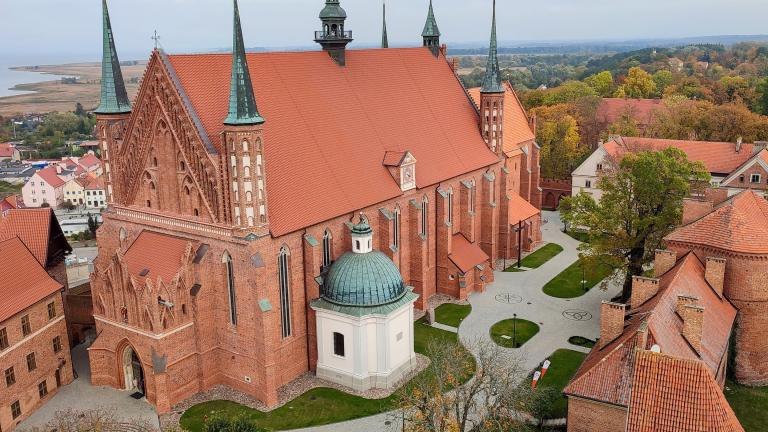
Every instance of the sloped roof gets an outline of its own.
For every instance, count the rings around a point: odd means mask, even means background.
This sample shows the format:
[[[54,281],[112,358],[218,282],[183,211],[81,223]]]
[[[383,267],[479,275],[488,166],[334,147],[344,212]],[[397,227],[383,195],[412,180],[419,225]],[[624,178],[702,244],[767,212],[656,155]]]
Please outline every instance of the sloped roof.
[[[462,273],[468,273],[474,266],[485,264],[491,258],[475,243],[470,243],[463,234],[459,233],[452,236],[452,251],[448,258],[460,269]]]
[[[618,98],[603,98],[598,106],[596,117],[598,121],[607,124],[611,124],[617,122],[625,113],[629,112],[634,120],[641,126],[645,126],[651,123],[653,115],[656,110],[664,110],[666,108],[661,99],[640,99]]]
[[[529,123],[527,114],[513,88],[508,82],[504,82],[505,96],[504,102],[503,143],[504,152],[508,154],[518,149],[521,145],[535,141],[535,137]],[[480,103],[480,88],[473,88],[468,91],[475,104],[479,107]]]
[[[510,225],[518,224],[519,222],[524,221],[540,214],[540,210],[518,195],[513,193],[510,198],[509,205],[509,221]]]
[[[497,159],[485,144],[479,132],[477,112],[445,58],[422,48],[347,50],[345,67],[339,67],[325,52],[249,53],[247,59],[260,114],[265,118],[264,129],[265,158],[268,162],[267,189],[272,234],[277,236],[402,195],[402,191],[381,163],[386,151],[410,151],[417,160],[417,187],[422,188],[496,163]],[[171,55],[168,62],[214,146],[221,149],[222,124],[227,115],[232,54],[206,54],[202,55]]]
[[[2,277],[0,277],[0,296],[3,300],[0,304],[0,322],[8,319],[54,293],[63,288],[61,284],[52,279],[19,238],[13,237],[0,241],[0,263],[2,263]]]
[[[651,344],[659,345],[663,353],[686,359],[699,360],[714,376],[727,349],[731,331],[737,311],[728,300],[719,297],[704,279],[704,267],[694,254],[687,254],[669,271],[660,278],[659,291],[652,299],[631,311],[622,335],[604,347],[595,347],[589,354],[563,393],[628,407],[633,390],[630,378],[634,373],[636,350],[646,350]],[[688,295],[698,298],[698,305],[704,308],[701,355],[697,354],[682,335],[683,320],[676,314],[677,295]],[[640,345],[641,338],[638,333],[648,331],[646,345]]]
[[[742,144],[741,149],[737,152],[735,143],[727,142],[694,141],[631,137],[621,137],[605,144],[605,149],[611,156],[616,157],[625,152],[638,152],[647,150],[658,151],[671,147],[677,148],[685,152],[689,160],[702,162],[710,173],[723,175],[731,173],[754,156],[754,144]]]
[[[83,187],[87,190],[103,190],[105,189],[104,184],[102,177],[89,177],[85,186]]]
[[[96,166],[100,165],[101,162],[99,158],[93,154],[88,154],[78,159],[78,164],[82,166],[87,169]]]
[[[182,260],[185,254],[187,245],[193,241],[178,237],[166,235],[155,232],[144,230],[137,238],[125,253],[124,258],[129,274],[141,281],[150,279],[155,281],[159,279],[166,283],[170,282],[178,273],[181,269],[183,264]]]
[[[692,431],[743,432],[743,429],[711,373],[700,361],[685,359],[648,351],[637,352],[632,385],[632,392],[627,425],[627,432],[669,432]]]
[[[23,203],[18,195],[10,195],[1,199],[0,200],[0,212],[2,212],[23,207]]]
[[[727,251],[751,254],[768,254],[768,202],[753,191],[746,190],[719,205],[713,212],[687,225],[677,229],[667,236],[664,240],[704,245]]]
[[[59,227],[52,210],[48,208],[26,208],[10,210],[0,222],[0,240],[19,237],[41,265],[45,266],[56,256],[71,251],[71,249]],[[51,245],[61,250],[51,249]]]
[[[62,186],[66,183],[57,174],[56,167],[48,167],[41,170],[36,173],[40,178],[52,187],[57,188]]]
[[[8,143],[2,143],[4,144],[0,144],[0,157],[13,157],[14,153],[16,150],[15,148],[12,144]]]

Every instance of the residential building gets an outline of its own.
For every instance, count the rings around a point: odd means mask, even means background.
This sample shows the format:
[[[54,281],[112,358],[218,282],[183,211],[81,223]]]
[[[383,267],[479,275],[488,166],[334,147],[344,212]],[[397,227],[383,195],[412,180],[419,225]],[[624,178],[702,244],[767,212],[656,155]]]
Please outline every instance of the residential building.
[[[17,195],[8,195],[0,200],[0,219],[4,216],[11,210],[19,208],[24,208],[24,204],[21,196]]]
[[[346,50],[353,33],[345,27],[346,13],[337,0],[327,0],[321,14],[321,30],[313,34],[323,51],[246,54],[236,7],[233,54],[171,55],[154,50],[134,107],[127,98],[106,6],[104,12],[102,99],[96,111],[108,207],[97,235],[99,251],[91,281],[97,337],[89,349],[92,384],[142,392],[161,414],[199,392],[222,384],[274,407],[279,389],[309,371],[355,388],[386,387],[405,370],[399,366],[412,355],[412,335],[406,334],[413,309],[424,309],[437,293],[463,299],[492,282],[494,264],[540,242],[539,154],[529,120],[510,85],[502,82],[496,49],[495,18],[483,88],[466,92],[446,56],[431,5],[419,48]],[[370,368],[362,371],[354,359],[367,359]],[[391,319],[394,324],[383,329],[374,321]],[[382,279],[380,287],[362,282]],[[386,335],[369,333],[374,327]]]
[[[103,169],[101,161],[94,153],[90,152],[77,160],[78,165],[83,168],[86,173],[92,173],[100,177],[103,173]]]
[[[0,370],[4,376],[0,382],[0,428],[4,431],[10,431],[58,392],[59,388],[73,381],[73,372],[63,298],[63,285],[51,277],[21,240],[17,236],[0,241],[0,259],[3,275],[0,279],[0,295],[3,300],[0,304]]]
[[[74,205],[78,206],[82,206],[86,204],[85,195],[85,187],[90,181],[90,177],[77,177],[65,183],[64,190],[64,202],[70,202]]]
[[[0,162],[7,161],[21,161],[21,154],[14,144],[10,143],[2,143],[0,146]]]
[[[87,177],[87,182],[84,188],[85,204],[87,209],[102,209],[106,208],[106,192],[103,180],[101,177]]]
[[[711,188],[724,197],[732,196],[746,189],[765,191],[768,187],[768,152],[766,148],[768,142],[741,143],[675,140],[629,137],[614,137],[609,141],[600,145],[572,174],[572,195],[582,192],[592,195],[598,202],[603,195],[599,187],[599,180],[602,172],[616,166],[624,154],[645,151],[659,151],[672,147],[682,150],[689,160],[702,162],[711,175]]]
[[[59,172],[57,167],[48,167],[34,173],[29,181],[22,187],[22,194],[24,202],[27,207],[40,207],[46,205],[56,210],[62,203],[64,199],[64,186],[67,182],[58,176]]]

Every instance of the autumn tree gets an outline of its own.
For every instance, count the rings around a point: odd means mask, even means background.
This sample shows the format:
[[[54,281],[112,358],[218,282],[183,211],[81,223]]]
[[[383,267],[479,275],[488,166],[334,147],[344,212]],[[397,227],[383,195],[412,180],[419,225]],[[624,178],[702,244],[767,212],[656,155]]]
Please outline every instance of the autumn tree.
[[[666,70],[659,70],[652,75],[652,78],[656,86],[656,92],[658,96],[663,96],[665,90],[674,80],[674,76],[670,71]]]
[[[32,432],[52,431],[63,432],[107,432],[123,430],[129,430],[137,432],[155,432],[157,429],[149,423],[137,420],[125,420],[118,418],[114,410],[110,410],[99,408],[83,411],[73,410],[57,411],[53,419],[46,424],[44,428],[31,428]]]
[[[640,135],[640,129],[630,107],[628,105],[622,112],[619,118],[613,123],[609,125],[608,132],[609,135],[616,135],[634,137]]]
[[[584,79],[584,82],[592,88],[597,95],[604,97],[610,97],[614,90],[614,81],[613,76],[610,71],[603,71],[593,75],[592,75]]]
[[[582,246],[586,261],[608,263],[625,275],[621,299],[625,302],[631,298],[632,277],[643,275],[645,267],[653,261],[654,251],[660,247],[662,239],[682,222],[683,198],[690,195],[692,188],[698,188],[707,183],[710,176],[701,162],[691,162],[680,149],[670,148],[658,152],[648,151],[627,154],[620,162],[610,164],[597,186],[604,192],[598,203],[590,195],[582,193],[565,200],[561,210],[563,220],[570,226],[585,228],[589,241]]]
[[[405,432],[464,432],[480,430],[491,432],[530,431],[529,426],[519,419],[531,415],[531,408],[539,406],[539,395],[527,385],[522,384],[527,374],[521,359],[507,352],[492,342],[479,342],[467,343],[465,349],[460,342],[433,340],[428,345],[427,354],[431,361],[427,369],[412,380],[407,386],[396,393],[399,402]],[[467,353],[467,349],[475,353],[474,358]]]
[[[736,104],[716,105],[710,102],[689,100],[680,97],[665,98],[665,109],[655,111],[652,119],[646,131],[646,136],[657,138],[714,141],[734,142],[740,137],[746,142],[752,142],[760,140],[768,140],[768,118],[752,112],[742,104]]]
[[[541,147],[541,157],[540,164],[542,177],[558,179],[569,177],[572,171],[582,160],[588,148],[580,146],[581,138],[579,134],[579,124],[570,111],[571,107],[567,105],[557,105],[550,107],[543,107],[535,110],[537,117],[537,142]]]
[[[623,83],[616,92],[616,97],[637,98],[649,98],[653,96],[657,89],[656,84],[649,73],[638,67],[629,68],[628,74]]]

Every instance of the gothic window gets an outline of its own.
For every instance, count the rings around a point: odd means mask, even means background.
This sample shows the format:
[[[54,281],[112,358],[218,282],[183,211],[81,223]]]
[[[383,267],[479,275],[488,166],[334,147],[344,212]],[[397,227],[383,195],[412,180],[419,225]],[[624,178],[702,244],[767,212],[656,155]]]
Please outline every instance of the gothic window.
[[[290,252],[287,246],[283,246],[279,253],[278,259],[279,281],[280,295],[281,317],[282,337],[285,338],[290,337],[292,333],[291,318],[290,291],[290,275],[289,262]]]
[[[428,200],[426,196],[423,199],[421,207],[421,232],[422,236],[427,236],[428,222]]]
[[[230,321],[233,325],[237,324],[236,298],[235,291],[235,284],[233,264],[231,256],[226,252],[221,259],[225,267],[228,296],[230,315]]]
[[[469,201],[468,206],[469,212],[474,213],[475,211],[476,189],[476,184],[474,179],[473,178],[470,182],[469,197]]]
[[[447,216],[446,220],[449,224],[453,222],[453,192],[452,188],[449,188],[447,192]]]
[[[128,323],[128,312],[127,308],[123,307],[122,307],[120,311],[121,318],[124,323]]]
[[[179,171],[185,171],[186,169],[186,165],[184,161],[180,161],[179,164]]]
[[[263,163],[261,154],[256,155],[256,172],[257,176],[261,176],[263,173]]]
[[[195,217],[199,216],[199,209],[196,208],[192,211],[194,212],[194,216],[197,216]]]
[[[185,195],[189,196],[190,194],[190,188],[187,186],[185,186],[184,189]]]
[[[393,220],[393,244],[395,248],[399,248],[400,244],[401,216],[401,212],[399,206],[395,208]]]
[[[252,203],[252,193],[251,191],[247,191],[246,194],[246,202],[250,203],[251,201]]]
[[[489,203],[494,203],[495,201],[495,178],[492,172],[491,174],[491,178],[489,181]]]
[[[332,259],[332,233],[328,230],[326,230],[323,237],[323,268],[326,268],[331,265]]]
[[[253,225],[254,227],[254,217],[252,216],[248,216],[248,226],[252,227]]]
[[[250,166],[244,166],[243,169],[245,178],[249,178],[251,175],[251,171]]]
[[[152,166],[154,167],[158,167],[158,161],[157,157],[153,157],[152,162]]]
[[[243,152],[248,152],[249,150],[249,144],[247,140],[243,140],[242,144]]]

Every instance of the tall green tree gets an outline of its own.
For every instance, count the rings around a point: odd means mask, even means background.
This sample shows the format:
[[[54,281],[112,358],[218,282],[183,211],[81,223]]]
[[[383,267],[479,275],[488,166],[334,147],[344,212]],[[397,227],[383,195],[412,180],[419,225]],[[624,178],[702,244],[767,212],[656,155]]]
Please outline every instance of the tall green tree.
[[[681,150],[673,148],[658,152],[647,151],[634,154],[628,154],[599,180],[598,185],[603,192],[600,202],[596,202],[591,196],[583,193],[565,200],[561,210],[563,220],[570,226],[584,228],[590,240],[582,246],[586,261],[608,263],[625,275],[621,299],[625,302],[631,298],[632,278],[644,274],[644,268],[652,263],[655,250],[661,246],[662,239],[682,222],[683,198],[690,195],[692,188],[698,188],[707,183],[710,176],[701,162],[691,162]]]
[[[600,97],[610,97],[614,90],[614,81],[613,76],[610,71],[603,71],[601,72],[590,76],[584,79],[584,82],[592,88]]]
[[[617,92],[616,97],[638,98],[650,98],[656,93],[657,89],[656,84],[649,73],[638,67],[630,68],[627,76]]]

